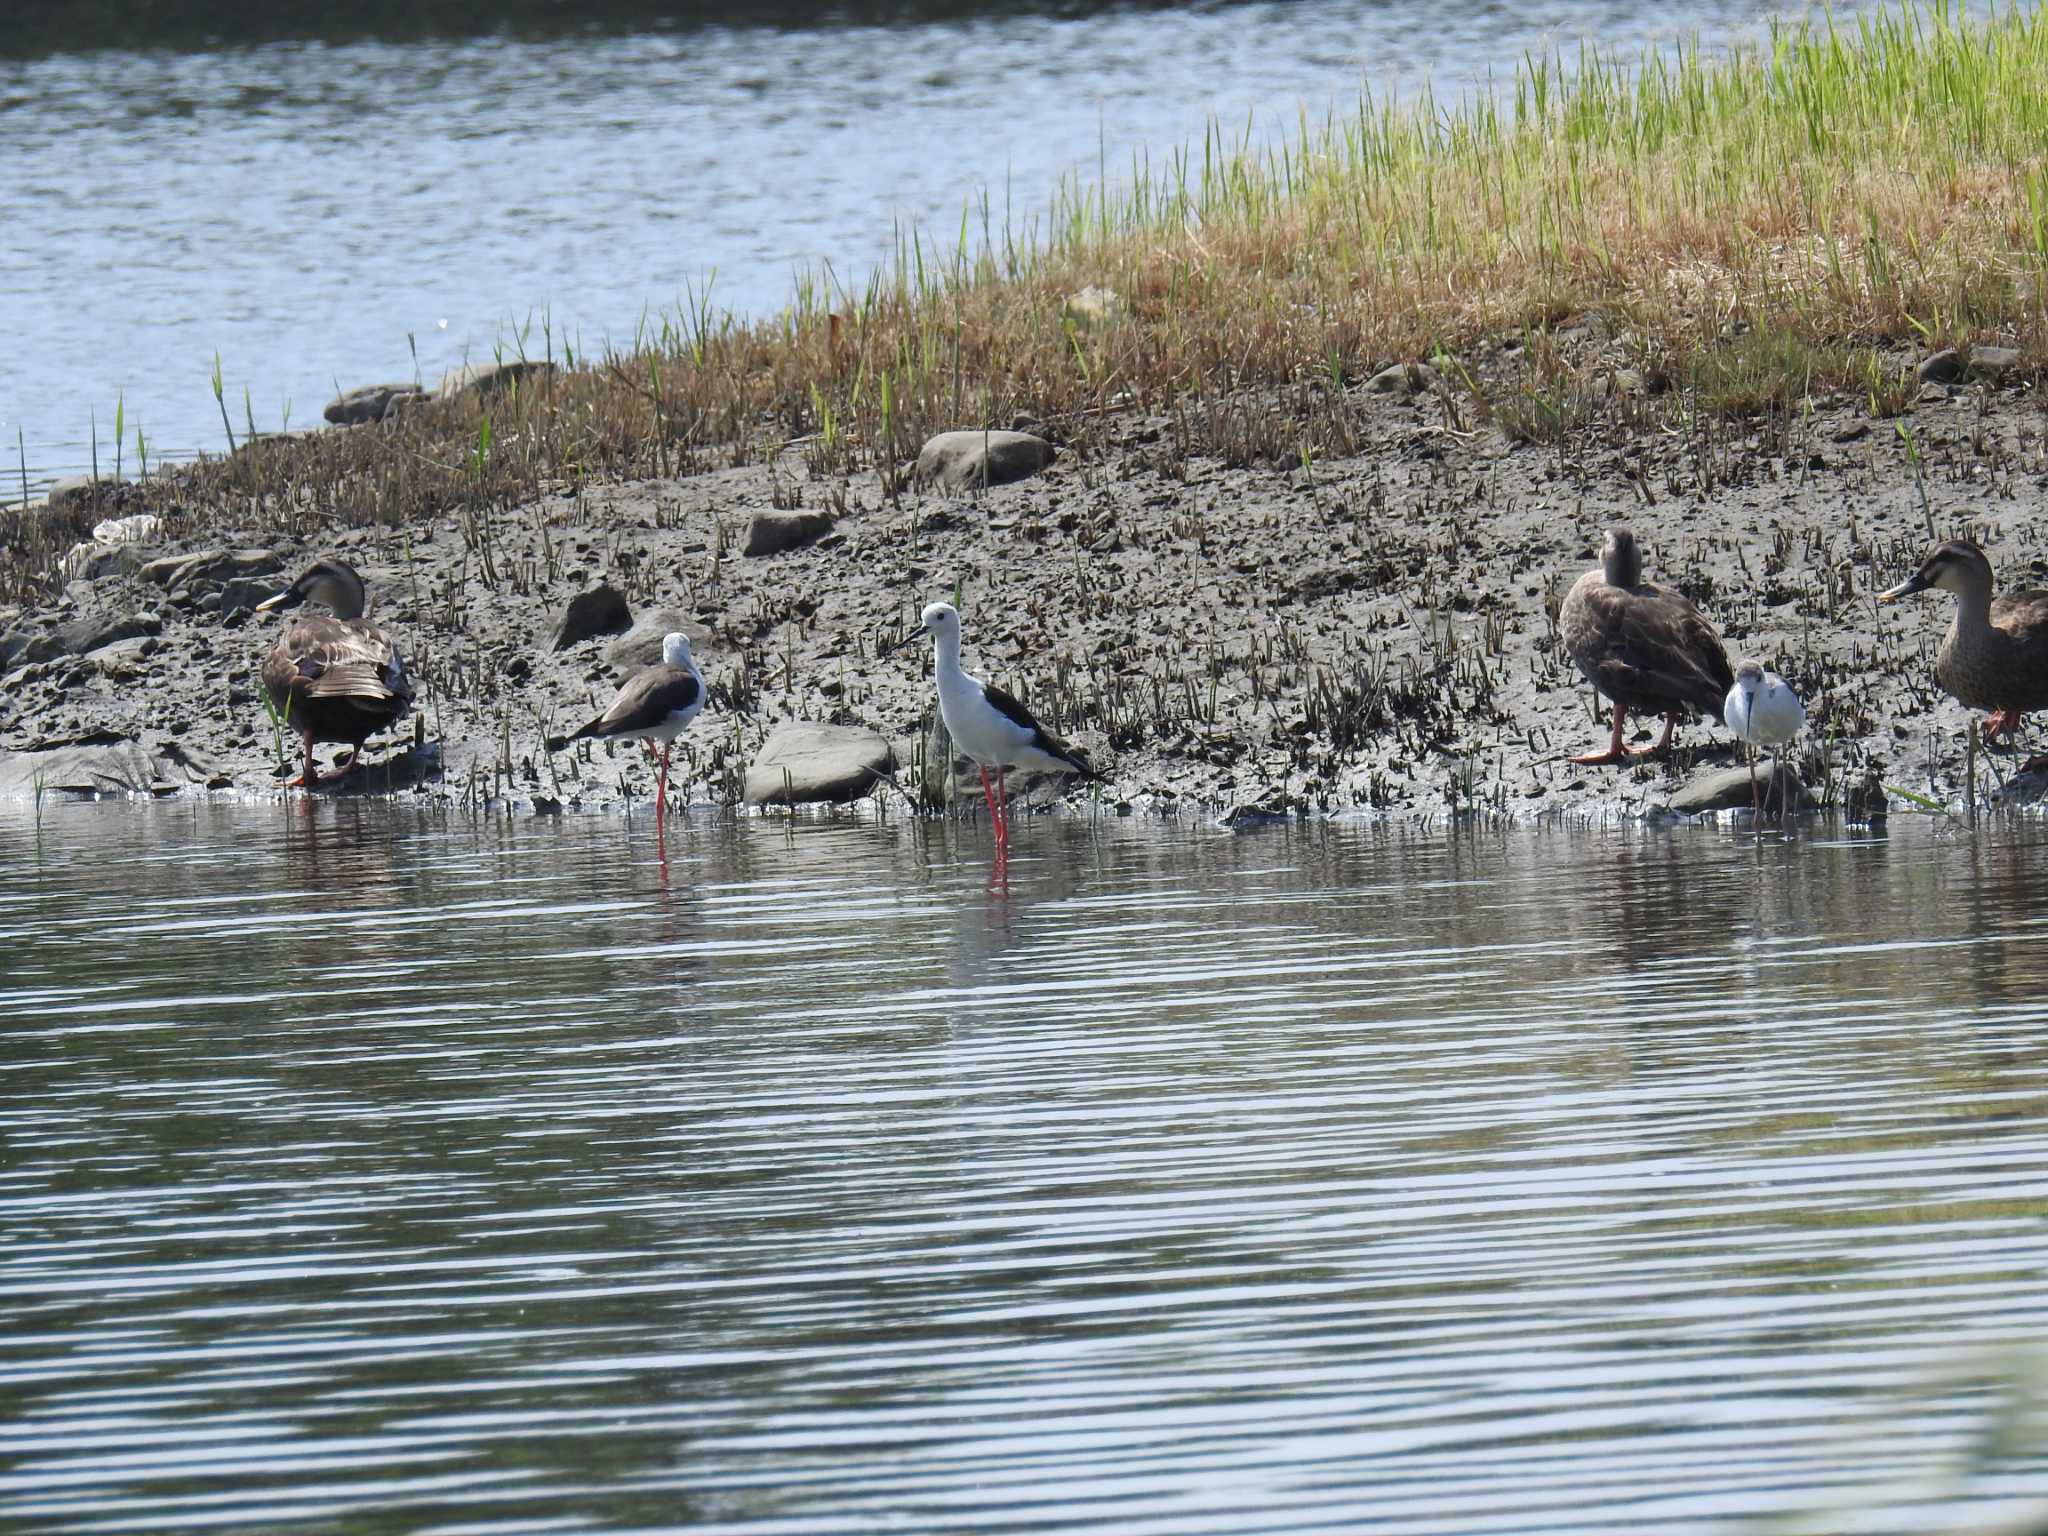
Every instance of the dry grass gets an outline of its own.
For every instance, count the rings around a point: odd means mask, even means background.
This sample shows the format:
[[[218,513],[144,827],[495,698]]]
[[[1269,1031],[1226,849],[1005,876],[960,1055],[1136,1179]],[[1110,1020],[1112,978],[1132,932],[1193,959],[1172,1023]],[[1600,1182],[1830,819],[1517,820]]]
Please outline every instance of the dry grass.
[[[420,408],[393,425],[262,441],[154,483],[147,501],[178,525],[272,529],[406,521],[460,507],[486,560],[491,521],[540,494],[613,478],[684,474],[803,448],[812,475],[828,479],[872,467],[893,494],[904,462],[931,431],[1034,417],[1086,454],[1096,421],[1122,411],[1166,417],[1176,452],[1284,465],[1352,447],[1356,382],[1385,365],[1452,351],[1473,360],[1446,373],[1438,393],[1449,425],[1486,420],[1518,435],[1566,442],[1601,414],[1590,371],[1628,365],[1676,386],[1661,410],[1730,415],[1784,410],[1814,392],[1853,390],[1883,413],[1905,408],[1902,372],[1916,351],[1995,339],[2021,347],[2025,371],[2048,357],[2042,297],[2048,250],[2048,25],[2017,9],[1976,21],[1938,3],[1836,25],[1779,26],[1765,46],[1740,54],[1532,60],[1504,92],[1454,108],[1372,105],[1259,152],[1210,137],[1160,172],[1140,162],[1123,184],[1073,184],[1054,196],[1044,229],[960,231],[949,253],[906,233],[892,265],[854,292],[818,273],[776,319],[740,323],[695,300],[617,353],[593,360],[536,351],[557,366],[500,395]],[[0,598],[31,595],[74,530],[0,513]],[[1068,299],[1090,285],[1116,295],[1107,317],[1077,316]]]

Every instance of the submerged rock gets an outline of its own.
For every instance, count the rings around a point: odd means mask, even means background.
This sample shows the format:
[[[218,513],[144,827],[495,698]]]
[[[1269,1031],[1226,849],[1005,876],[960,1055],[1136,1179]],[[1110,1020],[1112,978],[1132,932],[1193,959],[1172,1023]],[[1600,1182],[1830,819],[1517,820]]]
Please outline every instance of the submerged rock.
[[[1667,806],[1674,814],[1695,815],[1749,808],[1753,805],[1751,777],[1747,765],[1742,765],[1700,773],[1672,795]],[[1799,813],[1813,809],[1814,803],[1794,770],[1789,766],[1767,758],[1757,762],[1757,780],[1774,815],[1780,805]]]
[[[780,727],[769,738],[746,773],[744,791],[745,802],[755,806],[846,802],[868,793],[878,779],[891,773],[896,759],[887,739],[875,731],[860,727],[799,722]]]
[[[940,433],[928,440],[921,450],[914,472],[915,480],[951,491],[963,491],[1021,480],[1042,471],[1056,456],[1057,450],[1042,438],[1023,432],[963,430]]]

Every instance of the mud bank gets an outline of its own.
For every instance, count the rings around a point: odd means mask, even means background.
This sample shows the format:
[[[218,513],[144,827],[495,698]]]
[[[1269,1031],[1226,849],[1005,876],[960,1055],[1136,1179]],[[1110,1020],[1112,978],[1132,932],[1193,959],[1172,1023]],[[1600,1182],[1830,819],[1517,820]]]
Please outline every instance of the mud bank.
[[[1592,818],[1650,813],[1704,772],[1742,761],[1719,721],[1684,726],[1668,761],[1588,769],[1567,760],[1601,740],[1599,708],[1554,640],[1556,605],[1616,520],[1638,529],[1651,578],[1680,586],[1706,607],[1735,657],[1757,656],[1795,683],[1810,711],[1795,762],[1814,797],[1867,814],[1882,782],[1950,800],[1961,790],[1967,712],[1933,687],[1930,660],[1952,610],[1942,594],[1883,608],[1871,596],[1918,564],[1933,528],[1983,541],[2005,586],[2048,578],[2048,447],[2031,393],[1970,386],[1920,400],[1905,432],[1848,398],[1756,430],[1714,422],[1677,433],[1621,409],[1565,444],[1469,426],[1428,392],[1373,404],[1359,452],[1340,461],[1235,462],[1189,454],[1184,423],[1161,417],[1108,418],[1037,477],[969,495],[886,490],[876,475],[812,479],[796,446],[772,463],[675,479],[606,484],[401,527],[184,530],[111,558],[48,606],[0,610],[0,794],[96,789],[159,793],[277,793],[294,749],[263,710],[255,670],[275,624],[250,608],[319,550],[339,550],[362,571],[418,682],[418,709],[340,792],[430,796],[465,804],[604,806],[651,796],[651,771],[633,749],[548,746],[605,703],[626,669],[613,632],[555,647],[568,600],[603,583],[623,594],[635,622],[687,624],[713,691],[677,756],[678,799],[737,805],[747,766],[778,725],[805,720],[871,727],[895,744],[899,782],[874,788],[899,813],[919,800],[921,760],[937,762],[928,647],[877,656],[928,600],[960,604],[970,668],[1003,684],[1093,756],[1106,782],[1068,795],[1133,812],[1461,814]],[[1986,792],[2030,751],[2025,730],[2018,753],[1979,761]]]

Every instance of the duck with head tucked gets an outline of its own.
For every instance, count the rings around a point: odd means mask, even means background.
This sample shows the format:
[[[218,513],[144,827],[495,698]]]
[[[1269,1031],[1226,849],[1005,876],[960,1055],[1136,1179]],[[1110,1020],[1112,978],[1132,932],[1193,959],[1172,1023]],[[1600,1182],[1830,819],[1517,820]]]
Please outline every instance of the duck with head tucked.
[[[1993,596],[1993,570],[1983,550],[1968,540],[1956,539],[1937,544],[1914,574],[1877,597],[1887,603],[1930,588],[1945,589],[1956,598],[1956,611],[1937,654],[1933,671],[1937,685],[1968,707],[1990,712],[1983,729],[1990,739],[2012,735],[2027,712],[2048,708],[2048,591],[2024,590]]]
[[[365,738],[402,717],[413,701],[413,691],[394,641],[384,629],[363,619],[367,601],[363,580],[350,564],[329,554],[312,562],[290,587],[257,605],[259,613],[288,609],[309,602],[324,605],[330,614],[295,614],[266,653],[261,666],[261,681],[280,719],[303,738],[304,756],[301,777],[290,782],[309,787],[322,779],[339,779],[357,767]],[[352,749],[336,770],[323,776],[317,772],[314,756],[315,741],[347,742]]]
[[[1592,766],[1660,754],[1669,749],[1679,715],[1696,711],[1717,719],[1735,677],[1718,632],[1691,600],[1677,590],[1642,580],[1642,557],[1631,528],[1616,525],[1605,534],[1601,566],[1582,575],[1567,594],[1559,614],[1559,637],[1584,676],[1613,703],[1612,736],[1606,749],[1580,755],[1571,761]],[[1665,726],[1657,743],[1646,748],[1623,747],[1624,720],[1629,711],[1664,714]]]

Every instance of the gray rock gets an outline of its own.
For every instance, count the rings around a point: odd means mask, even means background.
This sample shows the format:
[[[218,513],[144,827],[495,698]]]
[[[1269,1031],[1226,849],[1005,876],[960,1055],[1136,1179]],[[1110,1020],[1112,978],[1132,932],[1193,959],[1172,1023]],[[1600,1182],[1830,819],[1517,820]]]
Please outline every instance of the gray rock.
[[[746,557],[766,556],[802,547],[816,541],[832,528],[834,520],[831,514],[823,512],[757,514],[751,519],[743,551]]]
[[[243,610],[251,610],[280,590],[277,580],[258,577],[233,577],[224,582],[215,602],[206,605],[208,611],[217,611],[223,618]]]
[[[51,486],[46,499],[46,508],[51,513],[69,513],[112,496],[115,482],[95,479],[90,474],[60,478]]]
[[[166,779],[155,760],[135,742],[61,746],[38,751],[0,750],[0,798],[32,799],[39,787],[45,793],[93,794],[149,791]]]
[[[67,580],[97,581],[112,576],[136,575],[146,563],[146,546],[135,544],[105,544],[94,541],[74,545],[65,555],[60,565]]]
[[[1091,284],[1068,296],[1064,306],[1064,313],[1082,328],[1095,329],[1106,326],[1121,318],[1125,312],[1125,307],[1119,295],[1105,287]]]
[[[549,362],[535,360],[514,360],[482,364],[465,365],[442,376],[435,392],[438,398],[447,399],[466,393],[488,396],[499,394],[513,386],[536,382],[552,371]]]
[[[569,600],[554,633],[551,649],[558,652],[601,635],[620,633],[629,629],[632,622],[630,610],[624,595],[608,584],[601,584],[577,594]]]
[[[663,609],[642,615],[625,634],[607,646],[604,652],[605,660],[621,677],[660,661],[662,640],[669,632],[682,632],[688,636],[693,648],[700,648],[711,640],[711,630],[675,609]]]
[[[1933,353],[1922,361],[1916,369],[1916,377],[1921,384],[1951,384],[1962,378],[1964,371],[1964,364],[1958,352],[1953,347]]]
[[[1373,394],[1395,394],[1410,396],[1433,389],[1437,381],[1436,371],[1425,363],[1400,363],[1381,370],[1366,381],[1365,390]]]
[[[1972,348],[1969,359],[1969,372],[1982,377],[1997,378],[2020,363],[2021,354],[2018,348],[2000,346],[1977,346]]]
[[[161,632],[161,621],[155,613],[142,612],[121,616],[101,614],[81,618],[59,626],[53,634],[64,654],[84,655],[114,643],[136,637],[155,636]]]
[[[887,739],[866,728],[798,722],[780,727],[771,735],[746,773],[743,797],[751,805],[785,805],[849,801],[868,793],[878,779],[892,772],[895,760]]]
[[[1020,480],[1037,473],[1051,463],[1058,451],[1041,437],[1013,431],[962,431],[938,433],[924,444],[914,469],[915,478],[921,483],[934,483],[946,491],[962,491]]]
[[[1667,806],[1675,814],[1695,815],[1752,807],[1751,777],[1746,764],[1700,773],[1671,796]],[[1757,780],[1767,796],[1774,815],[1781,804],[1799,812],[1814,808],[1810,796],[1792,768],[1765,757],[1757,763]]]
[[[148,562],[140,571],[144,580],[171,589],[202,581],[224,582],[240,578],[274,575],[282,571],[282,560],[268,549],[216,550],[194,554],[170,556]]]
[[[407,383],[366,386],[347,391],[326,405],[323,414],[326,421],[339,425],[351,425],[382,420],[395,397],[402,396],[419,396],[425,393],[419,385]]]
[[[106,675],[120,677],[133,675],[143,670],[142,663],[158,649],[159,641],[152,635],[138,635],[112,641],[85,652],[83,659]]]

